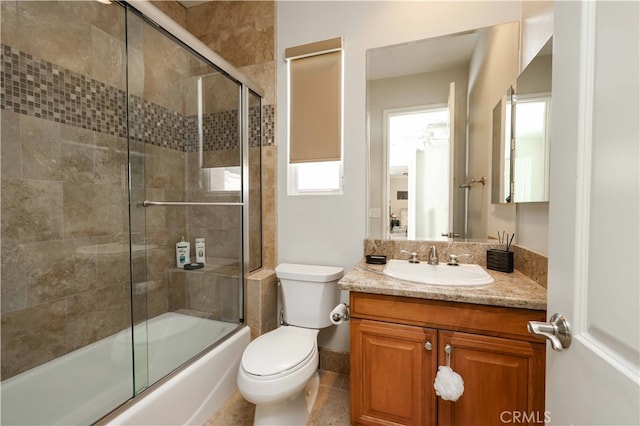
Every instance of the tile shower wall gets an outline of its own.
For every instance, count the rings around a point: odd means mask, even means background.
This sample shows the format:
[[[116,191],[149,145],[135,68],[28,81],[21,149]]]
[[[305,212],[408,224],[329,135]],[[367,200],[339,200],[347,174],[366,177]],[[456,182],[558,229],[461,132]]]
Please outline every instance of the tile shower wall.
[[[2,1],[2,88],[1,92],[2,138],[2,380],[127,327],[130,311],[127,240],[128,229],[126,110],[123,73],[124,30],[116,16],[105,16],[94,2],[52,4]],[[193,155],[193,116],[171,109],[173,97],[145,81],[142,87],[150,96],[131,98],[131,114],[145,119],[131,129],[132,167],[144,160],[146,173],[144,185],[148,199],[183,199],[185,183],[174,176],[185,176],[185,156]],[[187,236],[187,214],[169,209],[148,211],[146,219],[147,236],[133,234],[133,243],[146,243],[151,251],[145,275],[134,277],[133,295],[146,296],[148,315],[153,316],[170,309],[168,267],[174,263],[174,243],[182,235]],[[87,33],[97,51],[108,53],[108,58],[95,58],[94,51],[70,42]],[[211,122],[226,123],[233,114],[221,110],[206,116]],[[213,130],[206,149],[234,149],[229,142],[216,142]],[[41,32],[42,22],[58,26],[59,41]],[[263,120],[271,120],[264,128],[273,130],[273,105],[266,105],[262,112]],[[145,45],[146,62],[154,49],[163,57],[162,47]],[[146,262],[141,252],[134,252],[133,261]],[[273,144],[273,133],[263,139]],[[40,36],[41,43],[33,42],[33,36]],[[73,23],[65,22],[67,16],[73,16]]]
[[[128,256],[124,245],[128,231],[127,208],[127,152],[124,86],[124,16],[113,8],[103,12],[96,2],[66,3],[2,1],[1,6],[0,85],[2,176],[2,211],[1,352],[2,360],[0,376],[5,379],[127,327],[130,320]]]

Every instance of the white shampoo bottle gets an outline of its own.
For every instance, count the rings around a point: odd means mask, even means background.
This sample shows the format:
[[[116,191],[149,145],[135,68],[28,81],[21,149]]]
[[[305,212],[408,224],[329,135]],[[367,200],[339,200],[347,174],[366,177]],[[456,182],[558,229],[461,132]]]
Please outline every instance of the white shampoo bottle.
[[[195,244],[196,262],[199,263],[205,264],[205,238],[196,238],[195,240]]]
[[[185,264],[190,263],[190,243],[184,240],[184,237],[182,237],[182,240],[176,244],[176,266],[183,269]]]

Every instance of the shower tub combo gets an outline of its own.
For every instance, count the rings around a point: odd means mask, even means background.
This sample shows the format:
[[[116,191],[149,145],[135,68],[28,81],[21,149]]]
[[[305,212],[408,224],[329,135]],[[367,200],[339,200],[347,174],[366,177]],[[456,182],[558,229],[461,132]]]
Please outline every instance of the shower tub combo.
[[[175,313],[164,313],[137,327],[146,329],[133,331],[148,333],[147,344],[137,349],[147,352],[149,382],[154,383],[166,376],[178,365],[184,364],[195,354],[201,353],[211,345],[215,347],[155,388],[118,416],[107,422],[114,425],[158,425],[203,424],[236,390],[236,376],[241,354],[249,342],[249,327]],[[6,380],[2,383],[3,403],[3,423],[11,425],[78,425],[93,423],[96,412],[108,412],[132,393],[133,358],[131,354],[132,330],[125,330]]]
[[[146,425],[204,424],[237,388],[236,376],[241,356],[251,337],[245,323],[245,277],[262,266],[261,209],[262,89],[146,0],[131,2],[0,2],[3,32],[0,45],[2,82],[2,342],[1,423],[8,425],[81,425],[85,424]],[[197,272],[176,268],[175,242],[182,234],[189,240],[206,236],[207,266]],[[76,43],[90,37],[91,43]]]

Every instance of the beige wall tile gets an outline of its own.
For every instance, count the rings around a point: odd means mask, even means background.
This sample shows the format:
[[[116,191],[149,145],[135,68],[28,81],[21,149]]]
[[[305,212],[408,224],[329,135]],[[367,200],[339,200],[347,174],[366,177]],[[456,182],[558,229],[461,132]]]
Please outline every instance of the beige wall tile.
[[[65,300],[58,300],[53,302],[41,304],[33,307],[4,314],[1,317],[1,324],[2,332],[0,336],[1,342],[0,348],[2,360],[1,375],[3,380],[38,365],[55,358],[66,353],[66,325]]]
[[[160,1],[151,1],[152,4],[159,9],[164,13],[183,27],[186,27],[186,9],[180,4],[174,0],[164,0]]]
[[[263,166],[262,170],[263,178],[263,216],[262,221],[263,225],[263,249],[264,267],[270,269],[274,269],[277,264],[277,146],[265,146],[263,149]]]
[[[25,115],[20,115],[20,134],[22,166],[22,177],[28,179],[61,180],[62,176],[60,164],[60,129],[61,125],[52,121],[45,120]]]
[[[213,274],[193,273],[185,273],[187,282],[188,294],[188,308],[204,312],[212,312],[216,318],[220,318],[220,287],[217,275]]]
[[[125,199],[121,186],[97,184],[66,182],[63,187],[64,238],[72,238],[105,235],[125,232],[128,223]]]
[[[20,118],[18,114],[10,110],[3,109],[0,115],[0,138],[1,170],[2,178],[4,179],[21,177],[22,169],[20,133]],[[1,2],[2,7],[4,7],[4,2]]]
[[[262,63],[247,65],[240,68],[240,71],[253,81],[260,85],[260,87],[264,90],[263,105],[276,105],[276,64],[273,60]]]
[[[188,306],[187,301],[187,285],[186,281],[187,277],[185,272],[176,268],[168,270],[169,300],[169,311],[176,311],[180,309],[187,309]]]
[[[8,244],[4,242],[1,247],[2,253],[2,267],[0,276],[2,280],[0,287],[0,299],[1,307],[0,312],[4,313],[25,308],[27,304],[26,273],[24,262],[23,263],[24,253],[23,246],[19,244]]]
[[[260,335],[276,328],[278,320],[277,307],[277,279],[274,271],[265,269],[250,275],[246,285],[247,292],[246,301],[247,311],[245,315],[248,324],[251,329],[251,336],[254,338]]]
[[[26,269],[27,301],[30,306],[45,302],[54,300],[98,287],[97,262],[95,248],[95,240],[91,239],[52,241],[29,244],[25,249],[30,253],[23,259]]]
[[[61,239],[63,230],[62,199],[62,182],[56,182],[29,180],[16,180],[12,179],[2,181],[2,235],[3,243],[41,241]]]
[[[220,1],[207,3],[202,5],[187,9],[187,26],[192,33],[233,65],[239,67],[271,61],[274,59],[275,35],[275,1]]]
[[[115,38],[97,27],[91,26],[91,35],[92,53],[90,67],[90,75],[95,79],[122,90],[126,90],[126,68],[127,64],[126,49],[123,37]]]
[[[130,324],[130,317],[129,312],[126,308],[125,297],[129,298],[125,291],[125,285],[121,283],[104,287],[98,289],[77,294],[67,298],[67,346],[68,350],[76,349],[118,332]]]
[[[90,42],[79,42],[79,41],[91,40],[91,27],[83,20],[78,20],[75,15],[80,12],[72,13],[73,9],[64,6],[64,2],[41,2],[19,1],[17,5],[18,21],[18,32],[12,46],[63,67],[81,74],[89,75],[92,52],[92,46]],[[81,2],[78,7],[85,8],[83,4],[91,2]]]
[[[17,6],[17,1],[14,0],[0,1],[0,36],[4,44],[14,45],[17,38],[18,31]]]

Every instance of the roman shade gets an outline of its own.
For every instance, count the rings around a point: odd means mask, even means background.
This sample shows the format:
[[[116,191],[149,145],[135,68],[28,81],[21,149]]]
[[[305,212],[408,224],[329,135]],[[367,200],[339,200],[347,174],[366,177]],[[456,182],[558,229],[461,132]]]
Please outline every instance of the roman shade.
[[[289,163],[340,161],[342,149],[342,38],[327,40],[289,48],[285,50],[285,57],[289,63]]]

